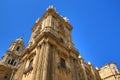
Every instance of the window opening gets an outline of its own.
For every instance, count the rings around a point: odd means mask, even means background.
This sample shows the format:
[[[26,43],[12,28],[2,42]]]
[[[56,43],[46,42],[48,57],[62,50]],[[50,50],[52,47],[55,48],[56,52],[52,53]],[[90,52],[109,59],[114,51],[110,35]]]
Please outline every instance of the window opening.
[[[29,67],[32,67],[33,62],[33,58],[31,61],[30,59]]]
[[[20,47],[19,45],[16,49],[18,52],[20,48]]]
[[[8,77],[6,76],[4,76],[4,80],[7,80]]]
[[[60,63],[61,67],[66,68],[65,61],[63,58],[61,58]]]
[[[14,61],[14,60],[13,58],[10,64],[13,65]]]
[[[60,42],[63,43],[64,43],[63,39],[61,38],[60,37]]]
[[[9,59],[8,64],[10,64],[11,59]]]

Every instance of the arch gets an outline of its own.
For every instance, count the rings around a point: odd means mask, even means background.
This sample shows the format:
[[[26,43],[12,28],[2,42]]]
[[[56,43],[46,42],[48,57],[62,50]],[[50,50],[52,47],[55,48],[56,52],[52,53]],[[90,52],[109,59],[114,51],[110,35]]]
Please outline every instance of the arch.
[[[19,51],[20,50],[20,46],[17,46],[16,50]]]
[[[10,58],[8,61],[8,64],[10,64],[11,60]]]

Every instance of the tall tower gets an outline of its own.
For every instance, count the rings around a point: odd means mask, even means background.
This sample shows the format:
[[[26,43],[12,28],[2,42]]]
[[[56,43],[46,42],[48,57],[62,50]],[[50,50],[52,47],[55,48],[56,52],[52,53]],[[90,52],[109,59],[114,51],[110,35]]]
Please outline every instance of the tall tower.
[[[55,10],[51,5],[41,19],[39,19],[37,23],[34,25],[33,30],[33,34],[30,42],[34,44],[35,43],[37,43],[36,53],[37,57],[36,56],[37,61],[35,62],[36,66],[35,67],[37,68],[32,70],[36,73],[33,78],[34,78],[33,80],[66,80],[72,80],[72,73],[70,71],[71,65],[70,56],[73,56],[77,58],[78,54],[76,50],[74,48],[73,43],[72,45],[71,34],[72,26],[71,26],[66,18],[64,19],[57,14]]]
[[[45,13],[41,19],[38,19],[32,29],[32,36],[31,36],[29,44],[25,53],[24,53],[25,55],[22,60],[23,60],[21,66],[16,73],[16,76],[14,78],[14,80],[35,80],[73,80],[74,78],[73,79],[72,75],[78,76],[76,75],[78,74],[73,70],[78,68],[74,66],[77,66],[77,59],[79,54],[75,49],[72,42],[71,33],[72,27],[69,23],[67,19],[62,17],[58,15],[56,11],[53,7],[54,6],[50,6]],[[75,80],[77,80],[77,78],[75,78]],[[73,72],[74,71],[74,73],[70,73]],[[17,76],[18,75],[19,73],[19,76]],[[24,65],[24,69],[23,67]],[[22,70],[23,68],[23,72]]]

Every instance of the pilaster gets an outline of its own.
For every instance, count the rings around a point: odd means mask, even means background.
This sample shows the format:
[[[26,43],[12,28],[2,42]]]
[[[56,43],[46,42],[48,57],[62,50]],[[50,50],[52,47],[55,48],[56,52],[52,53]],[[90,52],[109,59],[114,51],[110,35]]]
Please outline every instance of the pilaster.
[[[44,53],[43,54],[44,50],[44,45],[46,44],[42,43],[41,48],[42,49],[38,48],[38,53],[36,54],[39,54],[38,58],[39,56],[37,64],[38,66],[37,67],[35,80],[40,80],[41,76],[42,75],[40,75],[42,71],[42,66],[41,68],[42,64],[43,59],[42,61],[43,56],[42,56]]]
[[[93,79],[96,80],[95,74],[93,68],[92,64],[88,64],[90,65],[90,67],[93,77]]]
[[[87,78],[87,75],[85,69],[84,62],[82,58],[81,60],[80,60],[83,71],[85,80],[89,80]]]
[[[33,75],[32,80],[36,80],[37,71],[39,58],[40,57],[41,45],[38,45],[36,49],[36,55],[35,60],[33,66],[34,67],[33,70]]]
[[[49,56],[50,58],[49,53],[50,55],[49,50],[50,46],[48,42],[46,42],[45,47],[44,55],[44,59],[43,62],[44,60],[43,67],[43,76],[42,80],[47,80],[47,76],[48,78],[47,74],[48,68],[51,66],[48,66]],[[52,53],[51,52],[51,54],[52,54]]]

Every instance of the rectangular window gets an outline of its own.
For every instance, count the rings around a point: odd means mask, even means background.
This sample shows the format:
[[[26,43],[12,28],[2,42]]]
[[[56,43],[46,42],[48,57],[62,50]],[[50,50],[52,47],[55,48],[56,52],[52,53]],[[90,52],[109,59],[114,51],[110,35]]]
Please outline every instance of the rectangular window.
[[[65,62],[66,61],[62,58],[61,57],[60,64],[62,68],[66,68]]]

